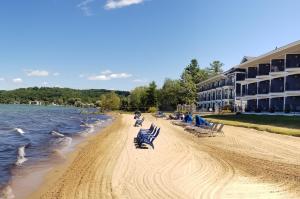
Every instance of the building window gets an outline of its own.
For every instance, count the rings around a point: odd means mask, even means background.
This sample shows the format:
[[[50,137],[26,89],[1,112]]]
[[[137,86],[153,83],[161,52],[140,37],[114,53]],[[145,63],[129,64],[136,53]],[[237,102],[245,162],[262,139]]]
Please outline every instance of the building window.
[[[271,109],[275,112],[283,112],[284,100],[284,98],[283,97],[279,97],[277,98],[273,98],[269,99],[271,100],[271,105],[270,109]]]
[[[284,59],[273,59],[271,62],[271,72],[277,72],[284,71]]]
[[[285,108],[286,112],[300,112],[300,96],[292,96],[290,97],[286,97],[286,99]]]
[[[246,74],[244,73],[237,73],[236,76],[236,81],[241,81],[245,80]]]
[[[269,99],[259,99],[258,102],[258,109],[263,112],[265,112],[269,111]]]
[[[271,80],[271,92],[275,93],[278,92],[284,92],[284,78],[282,77],[280,78],[276,78]]]
[[[300,54],[287,54],[286,57],[286,68],[299,68],[300,66]]]
[[[261,75],[269,75],[270,69],[270,64],[259,64],[259,68],[258,71],[259,69],[258,74]]]
[[[241,96],[241,84],[238,84],[237,82],[236,86],[236,90],[235,88],[236,94],[236,96]]]
[[[256,78],[257,74],[257,67],[249,67],[248,69],[247,78]]]
[[[248,100],[247,103],[247,107],[246,112],[254,112],[257,108],[257,100],[255,99],[251,100]]]
[[[268,94],[269,92],[269,86],[270,88],[269,84],[270,84],[269,80],[265,80],[267,81],[263,81],[259,82],[258,93],[259,94]]]
[[[300,74],[295,74],[297,75],[290,75],[286,77],[286,91],[295,91],[300,90]]]
[[[248,93],[247,91],[248,95],[256,95],[257,93],[257,83],[250,83],[252,84],[248,84],[248,91],[247,89]]]

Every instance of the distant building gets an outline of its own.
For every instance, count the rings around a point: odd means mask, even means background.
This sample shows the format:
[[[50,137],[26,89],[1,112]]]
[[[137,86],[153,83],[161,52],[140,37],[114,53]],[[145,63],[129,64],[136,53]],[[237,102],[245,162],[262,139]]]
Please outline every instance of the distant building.
[[[40,105],[38,106],[42,105],[42,102],[36,100],[34,101],[29,101],[29,104],[32,105]]]
[[[198,84],[198,108],[204,111],[211,109],[222,108],[229,105],[236,111],[247,112],[296,113],[300,113],[300,41],[297,41],[257,57],[249,57],[245,56],[242,60],[240,64],[234,67],[228,71]]]

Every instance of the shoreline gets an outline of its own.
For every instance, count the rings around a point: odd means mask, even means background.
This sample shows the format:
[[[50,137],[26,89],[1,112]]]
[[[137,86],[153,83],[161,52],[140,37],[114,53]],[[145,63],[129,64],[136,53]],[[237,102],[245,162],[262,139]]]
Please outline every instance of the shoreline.
[[[46,177],[51,171],[57,167],[62,166],[67,163],[70,158],[72,154],[77,152],[79,148],[83,147],[85,145],[92,139],[99,134],[101,134],[103,130],[107,128],[114,123],[115,118],[114,115],[108,114],[111,118],[106,121],[101,123],[101,125],[94,124],[92,131],[90,130],[72,138],[72,141],[70,145],[52,149],[52,154],[49,155],[49,157],[31,162],[25,162],[25,164],[20,166],[16,166],[11,170],[12,175],[11,179],[4,188],[2,193],[4,198],[12,198],[16,199],[21,198],[30,198],[30,195],[37,191],[45,182]]]
[[[248,129],[228,126],[224,127],[225,137],[197,137],[187,132],[181,127],[172,125],[168,120],[154,118],[148,114],[144,115],[146,119],[142,128],[147,128],[152,123],[161,128],[161,133],[155,143],[155,149],[138,149],[134,146],[133,139],[140,128],[133,127],[134,120],[132,115],[122,114],[117,117],[114,123],[104,129],[102,133],[92,137],[69,156],[65,164],[56,167],[48,173],[42,185],[28,198],[33,199],[39,198],[46,199],[58,198],[63,199],[76,198],[80,199],[115,198],[235,198],[298,198],[300,194],[299,186],[300,182],[300,163],[297,159],[300,155],[300,140],[295,137],[291,137]],[[283,165],[286,169],[281,171]]]
[[[108,113],[107,115],[111,116],[112,118],[112,122],[99,130],[99,131],[86,137],[86,139],[79,143],[74,146],[74,150],[71,151],[65,155],[65,157],[64,161],[59,163],[58,165],[54,165],[51,169],[48,169],[48,170],[43,177],[42,182],[35,190],[25,197],[26,198],[30,199],[39,198],[41,197],[43,193],[50,189],[51,189],[51,185],[61,178],[63,174],[67,171],[75,160],[85,147],[89,146],[90,144],[100,137],[109,132],[111,128],[112,128],[117,124],[120,119],[119,115]]]

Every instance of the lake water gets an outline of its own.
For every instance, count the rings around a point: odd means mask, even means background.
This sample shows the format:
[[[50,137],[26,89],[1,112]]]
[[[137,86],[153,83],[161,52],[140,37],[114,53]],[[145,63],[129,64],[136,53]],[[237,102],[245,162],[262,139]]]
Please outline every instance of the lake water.
[[[0,105],[0,190],[6,188],[12,178],[12,174],[14,170],[22,169],[26,168],[26,165],[33,165],[42,162],[48,161],[53,151],[64,150],[71,146],[75,139],[79,139],[97,131],[111,121],[111,117],[99,114],[93,114],[94,109],[82,109],[66,107],[59,107],[51,106],[47,107],[43,106],[13,105]]]

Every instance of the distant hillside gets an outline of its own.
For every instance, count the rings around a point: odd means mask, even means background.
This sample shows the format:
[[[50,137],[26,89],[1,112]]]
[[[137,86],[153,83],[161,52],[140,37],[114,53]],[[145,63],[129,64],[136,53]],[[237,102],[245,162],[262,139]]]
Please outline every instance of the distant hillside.
[[[80,101],[83,103],[95,103],[99,100],[101,95],[106,94],[104,93],[112,92],[111,90],[99,89],[80,90],[67,88],[58,88],[40,87],[42,88],[36,87],[32,87],[30,88],[22,88],[10,91],[0,91],[0,103],[5,104],[12,104],[14,103],[27,104],[31,101],[40,101],[45,104],[49,104],[54,103],[60,105],[73,105],[76,101]],[[129,95],[129,91],[113,91],[121,97],[125,97]]]

